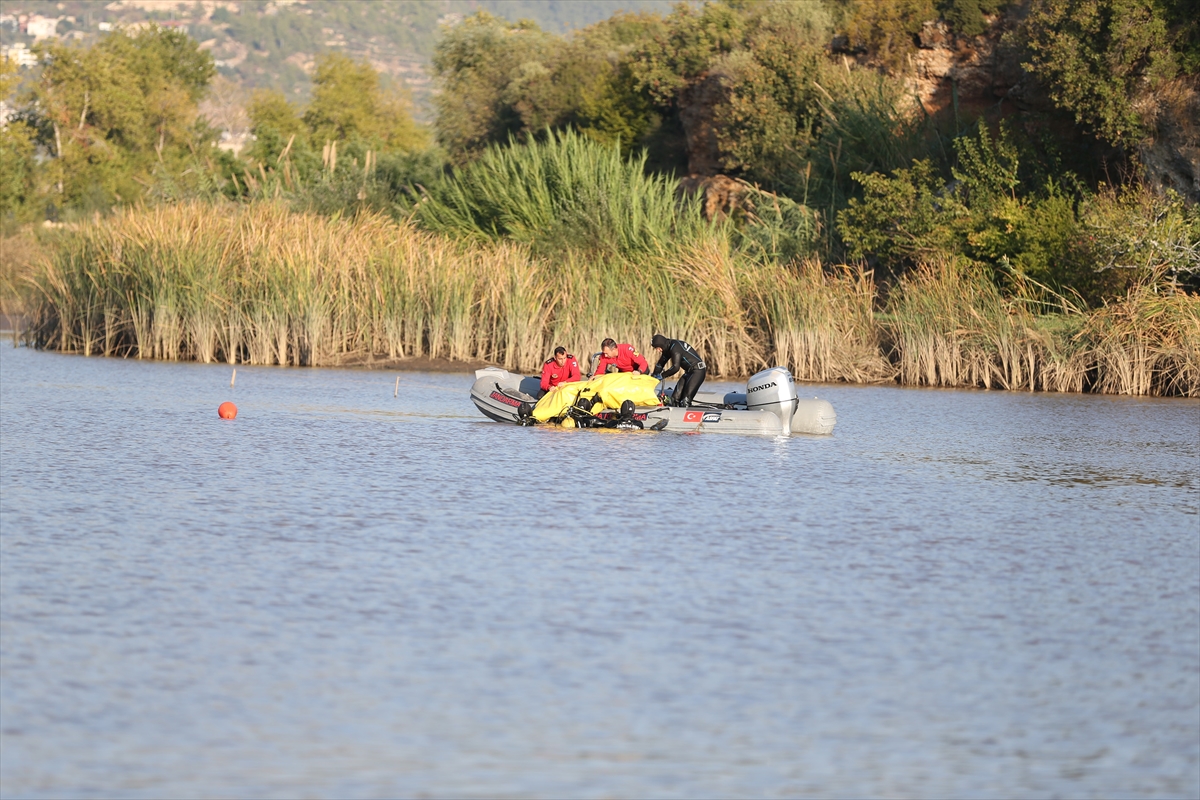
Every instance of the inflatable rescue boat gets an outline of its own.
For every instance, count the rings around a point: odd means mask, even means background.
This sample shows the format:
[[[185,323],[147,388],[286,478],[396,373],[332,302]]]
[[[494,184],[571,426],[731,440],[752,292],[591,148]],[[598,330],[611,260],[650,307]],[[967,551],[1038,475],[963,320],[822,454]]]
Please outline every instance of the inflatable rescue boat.
[[[725,433],[779,435],[802,434],[831,435],[837,416],[828,400],[799,398],[791,372],[782,366],[761,371],[748,379],[745,392],[698,392],[690,408],[679,408],[667,404],[673,388],[650,376],[628,373],[607,374],[585,381],[563,384],[542,395],[539,378],[524,376],[491,366],[477,371],[471,394],[474,404],[486,416],[494,421],[525,425],[542,424],[569,427],[591,427]]]

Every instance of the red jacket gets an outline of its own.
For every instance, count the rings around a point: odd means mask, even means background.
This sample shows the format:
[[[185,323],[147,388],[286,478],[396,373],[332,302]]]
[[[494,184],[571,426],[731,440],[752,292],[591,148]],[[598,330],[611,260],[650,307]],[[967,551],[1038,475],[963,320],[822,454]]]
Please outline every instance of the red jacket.
[[[649,366],[647,360],[636,351],[628,344],[617,344],[617,357],[611,358],[602,355],[598,361],[597,368],[593,377],[607,373],[609,364],[615,364],[620,372],[632,372],[639,369],[643,374],[649,373]]]
[[[575,356],[567,353],[566,360],[561,368],[553,357],[546,361],[541,376],[541,390],[547,391],[560,384],[581,380],[581,371]]]

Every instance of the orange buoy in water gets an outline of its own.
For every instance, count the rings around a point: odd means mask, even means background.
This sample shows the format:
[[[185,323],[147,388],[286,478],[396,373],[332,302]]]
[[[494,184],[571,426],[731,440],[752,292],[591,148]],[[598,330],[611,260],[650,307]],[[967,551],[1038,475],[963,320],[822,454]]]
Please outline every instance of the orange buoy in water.
[[[219,406],[218,411],[220,418],[225,419],[235,419],[237,415],[237,407],[231,402],[226,401]]]

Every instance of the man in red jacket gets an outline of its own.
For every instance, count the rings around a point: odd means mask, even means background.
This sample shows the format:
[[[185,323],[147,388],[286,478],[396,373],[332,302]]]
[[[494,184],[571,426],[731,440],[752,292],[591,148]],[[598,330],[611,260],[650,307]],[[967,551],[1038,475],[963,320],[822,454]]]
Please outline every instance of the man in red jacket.
[[[602,354],[597,363],[597,367],[593,377],[612,372],[637,372],[643,374],[649,373],[648,361],[628,344],[618,344],[611,338],[606,338],[601,344]]]
[[[554,356],[545,362],[541,378],[541,390],[545,392],[560,384],[581,380],[581,371],[575,356],[567,353],[564,347],[560,346],[554,350]]]

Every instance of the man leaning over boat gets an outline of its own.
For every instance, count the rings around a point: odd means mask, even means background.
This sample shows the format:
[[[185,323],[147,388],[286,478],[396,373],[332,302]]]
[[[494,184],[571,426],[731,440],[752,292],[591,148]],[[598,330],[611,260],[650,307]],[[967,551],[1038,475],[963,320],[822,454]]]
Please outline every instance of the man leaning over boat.
[[[612,372],[634,372],[647,375],[650,371],[648,361],[629,344],[625,343],[618,344],[613,338],[605,338],[601,345],[601,354],[595,370],[591,377],[595,377]]]
[[[660,334],[655,334],[652,339],[652,347],[659,355],[654,371],[654,377],[662,380],[682,370],[682,375],[677,383],[673,396],[673,403],[679,407],[689,407],[706,376],[706,364],[695,349],[689,344],[681,340],[670,339]],[[663,371],[668,362],[670,367]]]

